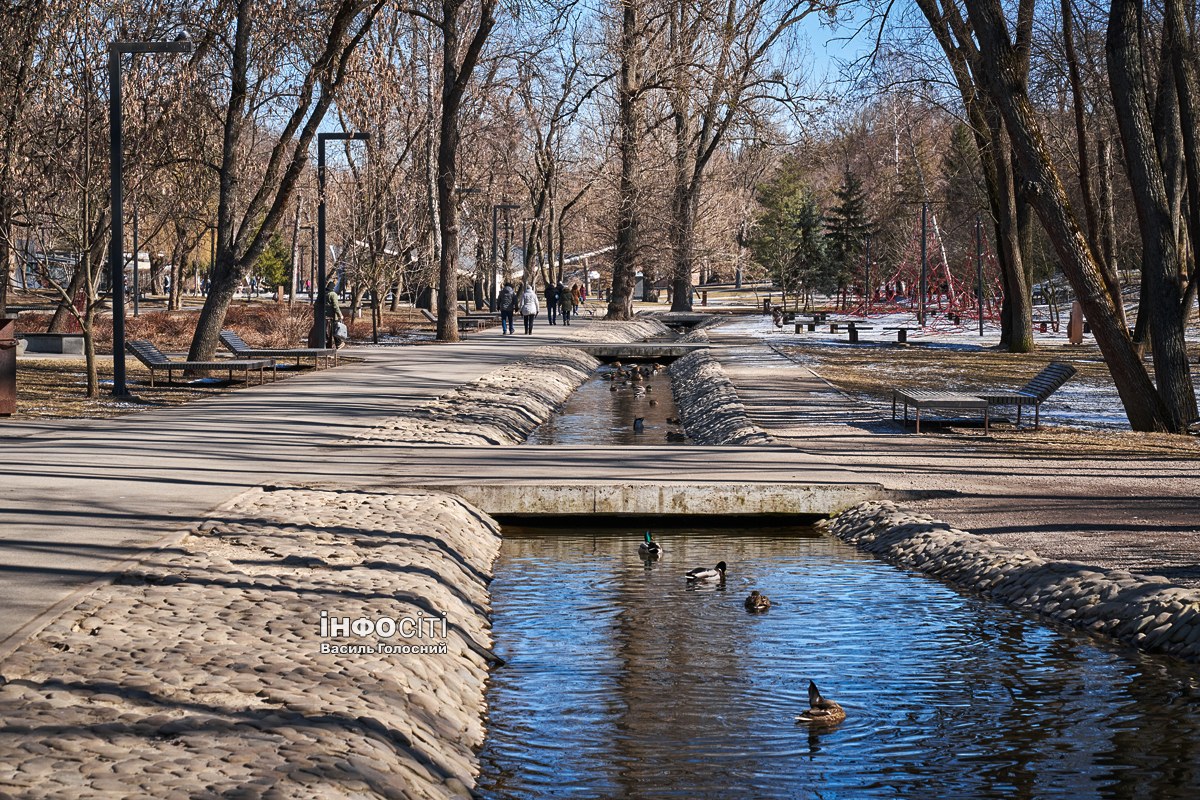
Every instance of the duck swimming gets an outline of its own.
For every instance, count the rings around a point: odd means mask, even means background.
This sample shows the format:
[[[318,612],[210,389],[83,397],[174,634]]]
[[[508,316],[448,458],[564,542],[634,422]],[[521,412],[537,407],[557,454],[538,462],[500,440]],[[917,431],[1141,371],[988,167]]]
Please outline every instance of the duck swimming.
[[[686,579],[688,583],[705,582],[718,582],[723,583],[725,579],[725,574],[727,566],[725,561],[721,561],[713,568],[695,568],[686,573]]]
[[[644,557],[651,558],[655,558],[662,555],[663,549],[661,545],[657,542],[653,541],[651,531],[646,531],[644,535],[644,541],[639,544],[639,553]]]
[[[767,611],[771,606],[771,601],[767,597],[755,589],[745,600],[744,605],[747,611],[754,613]]]
[[[846,717],[845,711],[837,702],[823,698],[815,682],[810,680],[808,692],[810,708],[796,717],[796,722],[808,724],[814,727],[832,727],[843,721]]]

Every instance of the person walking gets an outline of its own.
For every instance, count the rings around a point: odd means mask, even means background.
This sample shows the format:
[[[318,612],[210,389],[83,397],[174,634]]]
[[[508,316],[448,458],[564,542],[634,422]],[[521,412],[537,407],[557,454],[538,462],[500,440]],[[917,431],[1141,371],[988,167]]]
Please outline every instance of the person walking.
[[[572,313],[577,315],[580,302],[580,291],[579,284],[573,283],[571,289],[571,295]]]
[[[533,331],[533,322],[539,310],[537,295],[532,284],[528,284],[525,288],[521,296],[520,303],[520,311],[523,317],[525,330],[525,335],[531,335]]]
[[[559,300],[561,316],[564,325],[570,325],[570,319],[572,311],[572,296],[569,290],[565,289],[560,282],[558,285],[559,291]]]
[[[544,293],[548,315],[548,321],[550,325],[556,325],[558,306],[558,293],[556,288],[553,284],[548,282],[545,288]]]
[[[502,335],[509,335],[514,333],[514,313],[517,303],[517,298],[511,282],[507,282],[499,293],[497,300],[502,326]]]
[[[326,345],[338,349],[344,343],[344,339],[338,336],[338,327],[343,318],[336,288],[336,279],[331,277],[327,283],[325,294],[325,312],[327,328]]]

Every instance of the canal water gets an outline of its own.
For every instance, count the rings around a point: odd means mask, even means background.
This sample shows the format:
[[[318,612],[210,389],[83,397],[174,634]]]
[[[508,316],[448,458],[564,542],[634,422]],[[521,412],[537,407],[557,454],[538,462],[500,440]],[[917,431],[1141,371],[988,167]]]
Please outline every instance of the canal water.
[[[636,548],[644,530],[507,528],[492,587],[496,651],[509,663],[493,671],[488,694],[489,734],[481,753],[480,793],[487,798],[1040,798],[1200,798],[1200,672],[1193,666],[1103,643],[1077,632],[1048,627],[1035,619],[882,563],[837,540],[802,529],[678,529],[654,531],[666,550],[661,560],[643,563]],[[846,722],[820,733],[795,723],[810,679],[847,709]],[[688,568],[729,563],[725,587],[689,587],[683,577]],[[774,603],[766,614],[749,615],[742,602],[756,588]]]
[[[561,411],[536,429],[527,440],[527,444],[542,445],[650,446],[668,444],[687,444],[681,425],[677,423],[678,412],[673,399],[670,377],[665,369],[650,374],[637,382],[617,377],[618,372],[614,367],[605,365],[569,397]],[[635,430],[634,422],[642,417],[642,431]]]

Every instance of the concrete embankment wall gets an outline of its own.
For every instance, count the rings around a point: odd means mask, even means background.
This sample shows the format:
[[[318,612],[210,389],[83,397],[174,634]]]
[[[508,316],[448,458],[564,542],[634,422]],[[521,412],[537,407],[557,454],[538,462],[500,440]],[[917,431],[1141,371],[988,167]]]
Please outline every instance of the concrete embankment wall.
[[[995,540],[961,531],[930,517],[905,511],[894,502],[866,502],[823,524],[831,534],[898,565],[938,577],[960,587],[978,591],[1009,605],[1034,612],[1051,620],[1121,640],[1144,650],[1164,653],[1200,662],[1200,591],[1173,586],[1164,577],[1135,575],[1122,570],[1107,570],[1079,563],[1047,561],[1032,552],[1012,549]]]
[[[427,492],[371,493],[291,490],[249,492],[196,532],[149,558],[111,584],[97,589],[0,664],[0,790],[24,797],[320,797],[450,798],[468,796],[478,770],[474,751],[483,741],[482,715],[490,645],[487,581],[501,540],[495,522],[455,497]],[[341,629],[356,619],[377,623],[387,617],[401,628],[389,638],[386,623],[368,635]],[[432,620],[419,637],[404,638],[418,620]],[[350,650],[322,654],[322,645]],[[385,643],[398,652],[379,652]]]
[[[673,381],[673,393],[685,432],[695,442],[706,445],[756,445],[773,443],[771,436],[753,423],[747,415],[734,387],[717,361],[704,351],[697,351],[675,361],[668,369]]]

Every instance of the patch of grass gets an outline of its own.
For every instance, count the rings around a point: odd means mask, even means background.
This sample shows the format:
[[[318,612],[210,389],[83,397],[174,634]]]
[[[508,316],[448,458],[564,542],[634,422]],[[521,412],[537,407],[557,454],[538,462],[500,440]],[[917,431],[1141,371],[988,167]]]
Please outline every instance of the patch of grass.
[[[19,359],[17,367],[17,409],[11,419],[48,418],[107,418],[143,410],[179,405],[227,391],[242,384],[190,386],[177,377],[175,386],[156,385],[153,389],[149,385],[150,371],[132,359],[127,364],[127,384],[136,400],[111,397],[112,368],[110,363],[103,362],[99,365],[100,397],[86,398],[86,363],[81,359]]]

